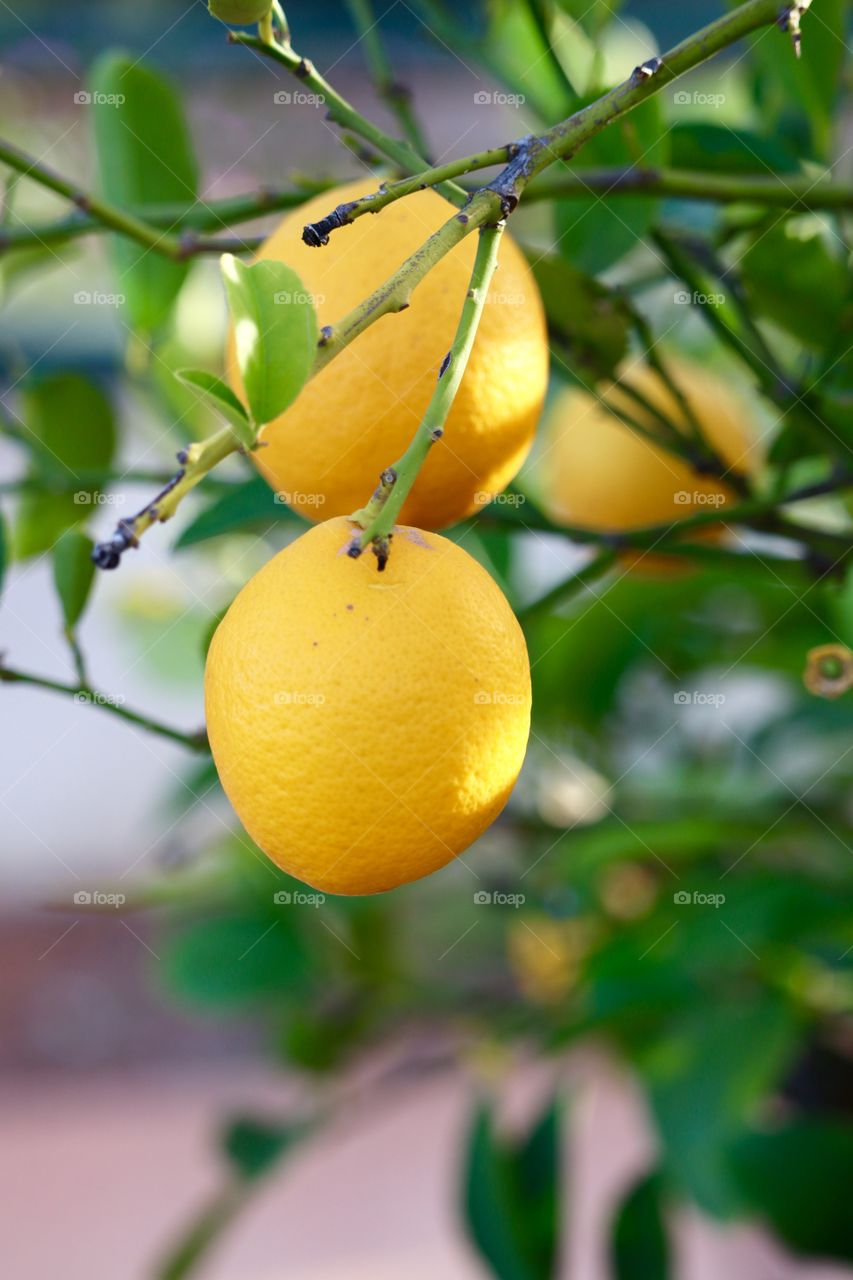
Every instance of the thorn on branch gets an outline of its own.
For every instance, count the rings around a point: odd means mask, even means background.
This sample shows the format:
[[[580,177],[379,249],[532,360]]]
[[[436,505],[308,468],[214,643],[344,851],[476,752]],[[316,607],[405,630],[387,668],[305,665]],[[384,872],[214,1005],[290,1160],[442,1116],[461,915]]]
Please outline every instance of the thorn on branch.
[[[635,68],[632,74],[632,81],[636,84],[641,83],[653,77],[661,68],[663,64],[662,59],[657,57],[648,60]]]
[[[801,57],[802,38],[801,33],[801,19],[811,6],[811,0],[797,0],[797,2],[786,7],[782,12],[779,19],[779,26],[791,36],[794,51],[797,58]]]
[[[371,543],[371,549],[377,560],[377,568],[380,573],[385,570],[390,554],[390,544],[393,534],[382,535],[373,539]]]
[[[448,351],[441,364],[438,375],[438,381],[442,378],[452,363],[452,351]]]

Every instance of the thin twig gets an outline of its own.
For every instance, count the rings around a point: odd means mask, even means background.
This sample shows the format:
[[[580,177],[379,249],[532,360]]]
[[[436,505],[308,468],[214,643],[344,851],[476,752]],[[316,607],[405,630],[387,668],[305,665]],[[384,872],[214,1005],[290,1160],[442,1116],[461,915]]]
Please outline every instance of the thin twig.
[[[379,94],[399,121],[404,136],[418,154],[428,156],[428,148],[424,136],[412,107],[411,91],[397,81],[379,31],[379,22],[375,15],[371,0],[346,0],[347,7],[358,31],[371,77]]]
[[[100,692],[84,682],[67,683],[0,665],[0,683],[25,685],[72,696],[79,702],[98,707],[115,715],[124,720],[182,745],[195,752],[207,752],[209,748],[206,732],[202,729],[195,733],[186,733],[165,724],[145,714],[134,711],[125,706],[114,697]]]

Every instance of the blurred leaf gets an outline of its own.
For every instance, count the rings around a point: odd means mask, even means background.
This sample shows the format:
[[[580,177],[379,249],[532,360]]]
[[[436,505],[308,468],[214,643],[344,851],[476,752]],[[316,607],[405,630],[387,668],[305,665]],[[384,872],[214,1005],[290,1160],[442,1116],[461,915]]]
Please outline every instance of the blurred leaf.
[[[733,1184],[726,1149],[745,1127],[752,1110],[779,1083],[790,1062],[797,1043],[798,1023],[792,1010],[776,996],[756,990],[725,1003],[710,1005],[704,1000],[678,1017],[657,1041],[642,1066],[647,1079],[651,1103],[663,1144],[663,1168],[706,1212],[726,1218],[744,1207],[737,1187]],[[736,948],[744,944],[729,934],[729,942]],[[726,932],[722,923],[715,921],[721,935]],[[722,919],[731,920],[727,905]],[[728,927],[740,934],[736,923]]]
[[[830,254],[822,237],[817,230],[810,236],[799,235],[790,223],[786,223],[761,234],[740,259],[743,281],[749,298],[759,313],[772,320],[809,347],[829,347],[843,323],[847,299],[847,280],[841,264]]]
[[[65,528],[86,520],[91,514],[95,489],[85,481],[85,474],[106,469],[112,460],[116,441],[114,420],[110,403],[96,384],[76,373],[56,373],[27,388],[23,398],[22,415],[32,447],[30,478],[50,479],[75,490],[63,493],[26,493],[19,506],[13,541],[16,555],[22,559],[50,548]]]
[[[73,631],[85,609],[93,582],[95,566],[92,560],[93,540],[75,528],[64,532],[53,548],[53,571],[55,587],[61,603],[65,626],[69,632]]]
[[[669,1245],[662,1202],[662,1183],[659,1174],[651,1174],[641,1178],[631,1187],[619,1206],[613,1226],[611,1249],[614,1280],[668,1280],[671,1274]]]
[[[252,1181],[268,1172],[289,1149],[301,1134],[294,1127],[265,1121],[250,1116],[234,1119],[226,1128],[222,1137],[222,1147],[235,1172],[245,1181]]]
[[[197,171],[189,132],[179,98],[165,80],[129,56],[110,51],[99,58],[91,72],[89,85],[101,190],[109,201],[124,208],[165,204],[192,204],[197,196]],[[125,237],[111,237],[111,250],[115,266],[117,292],[125,297],[131,325],[144,332],[152,332],[164,322],[187,274],[188,264],[177,263]]]
[[[802,56],[797,60],[788,40],[786,48],[779,41],[757,37],[751,44],[750,54],[756,69],[756,85],[760,114],[767,128],[799,154],[819,158],[827,158],[833,134],[833,112],[839,94],[846,46],[847,17],[845,0],[825,0],[804,16],[802,23]]]
[[[194,922],[170,938],[165,949],[162,969],[167,983],[176,994],[201,1006],[215,1009],[253,1003],[274,997],[279,999],[300,988],[306,972],[304,947],[287,916],[259,913],[251,916],[222,916]],[[275,881],[270,878],[271,896]]]
[[[517,1141],[497,1134],[491,1109],[482,1106],[477,1112],[469,1139],[465,1185],[466,1220],[473,1240],[499,1280],[552,1280],[556,1265],[559,1217],[558,1213],[560,1112],[556,1101],[548,1105],[528,1135]]]
[[[620,197],[618,201],[610,202],[594,193],[588,197],[568,199],[556,202],[555,215],[560,254],[583,271],[594,275],[604,271],[641,243],[656,219],[661,202],[643,195]],[[602,131],[583,146],[571,168],[582,177],[584,167],[663,167],[669,162],[667,132],[658,98],[651,98],[641,104],[622,120]]]
[[[247,448],[251,449],[255,443],[256,435],[252,429],[242,402],[224,381],[208,371],[196,369],[180,369],[175,375],[184,384],[201,390],[207,398],[212,401],[217,411],[226,419],[240,443]]]
[[[834,1119],[798,1120],[774,1132],[743,1135],[729,1153],[732,1173],[749,1207],[763,1216],[788,1247],[806,1255],[853,1262],[853,1220],[847,1195],[853,1163],[853,1125],[839,1117]]]
[[[2,593],[7,565],[8,555],[8,538],[6,530],[6,521],[1,509],[0,512],[0,593]]]
[[[613,19],[618,13],[622,6],[622,0],[557,0],[560,7],[571,17],[577,21],[593,36],[597,36]]]
[[[174,544],[176,549],[182,549],[221,535],[245,529],[270,527],[278,522],[298,528],[304,527],[304,522],[284,503],[276,501],[276,496],[266,481],[258,475],[226,492],[198,515],[182,532]]]
[[[234,328],[236,355],[254,425],[258,428],[275,419],[297,397],[313,366],[318,340],[318,323],[312,300],[296,273],[283,262],[265,260],[246,265],[232,255],[225,253],[220,261]]]
[[[800,165],[777,138],[764,136],[741,129],[734,129],[705,122],[676,124],[670,131],[671,163],[675,168],[729,174],[757,174],[766,176],[768,172],[784,173],[796,171]]]
[[[530,263],[542,296],[551,333],[566,345],[574,362],[593,379],[612,377],[627,350],[630,315],[627,305],[616,293],[576,268],[563,258],[538,256]]]
[[[488,26],[484,39],[485,56],[507,85],[520,92],[521,102],[512,102],[513,94],[503,95],[506,106],[529,105],[545,121],[551,122],[566,115],[572,104],[565,82],[550,58],[549,48],[556,50],[560,44],[559,32],[555,30],[548,41],[534,15],[533,4],[537,0],[491,0],[488,9]],[[475,94],[475,103],[494,101],[501,106],[499,96],[490,94],[485,99]],[[583,40],[583,33],[578,30],[576,35]]]

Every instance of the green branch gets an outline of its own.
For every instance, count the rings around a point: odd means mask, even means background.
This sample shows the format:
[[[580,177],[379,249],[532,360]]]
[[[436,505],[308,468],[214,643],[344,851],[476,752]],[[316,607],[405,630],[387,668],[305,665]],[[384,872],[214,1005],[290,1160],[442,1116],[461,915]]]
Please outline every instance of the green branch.
[[[358,31],[371,77],[378,93],[396,117],[402,129],[404,136],[416,153],[427,156],[428,148],[412,107],[411,94],[407,87],[396,80],[379,31],[379,25],[370,0],[346,0],[347,7]]]
[[[620,168],[578,169],[535,180],[526,192],[525,201],[580,198],[593,193],[613,197],[645,195],[711,203],[753,203],[795,211],[853,209],[853,185],[838,183],[799,174],[767,177],[721,174],[687,170],[624,167]]]
[[[427,168],[427,162],[408,142],[395,139],[366,118],[338,93],[316,69],[311,61],[300,56],[289,45],[265,41],[261,37],[245,32],[230,31],[229,39],[232,43],[245,46],[271,59],[286,69],[324,101],[329,119],[363,139],[407,173],[417,173]],[[453,183],[442,183],[438,189],[454,203],[461,204],[467,194]]]
[[[453,342],[439,369],[436,386],[421,422],[404,454],[382,476],[380,485],[368,506],[351,518],[362,525],[363,532],[353,543],[349,554],[357,554],[369,544],[375,549],[381,571],[387,559],[389,540],[401,509],[433,444],[443,437],[446,420],[465,372],[487,297],[490,283],[497,265],[499,245],[504,223],[481,229],[469,286]]]
[[[209,748],[206,732],[202,730],[195,733],[186,733],[162,723],[147,715],[129,709],[112,696],[101,693],[86,682],[66,683],[0,665],[0,684],[21,684],[71,696],[79,702],[98,707],[128,722],[180,744],[195,752],[207,752]]]

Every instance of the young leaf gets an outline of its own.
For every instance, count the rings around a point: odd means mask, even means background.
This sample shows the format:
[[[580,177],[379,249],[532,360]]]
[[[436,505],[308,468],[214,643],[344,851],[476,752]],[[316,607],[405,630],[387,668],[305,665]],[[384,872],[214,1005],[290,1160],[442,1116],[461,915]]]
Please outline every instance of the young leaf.
[[[297,527],[304,526],[298,515],[283,501],[279,500],[262,477],[256,476],[242,484],[236,485],[217,498],[186,526],[174,544],[176,549],[182,549],[221,535],[248,529],[266,530],[279,521]]]
[[[222,1145],[226,1155],[235,1172],[244,1180],[251,1181],[268,1172],[299,1136],[299,1131],[293,1127],[272,1123],[250,1116],[242,1116],[231,1121],[222,1136]]]
[[[233,320],[237,361],[253,421],[258,428],[274,419],[293,402],[307,378],[314,362],[318,337],[317,319],[313,303],[296,273],[284,263],[263,260],[248,266],[227,253],[221,258],[222,272]]]
[[[619,1206],[613,1226],[611,1246],[613,1274],[616,1280],[667,1280],[671,1273],[668,1241],[661,1202],[661,1187],[659,1175],[653,1174],[641,1178],[631,1187]]]
[[[93,541],[79,530],[69,529],[62,535],[53,548],[53,571],[55,587],[61,603],[66,630],[72,632],[84,611],[91,589],[95,568],[91,557]]]
[[[228,422],[241,444],[248,449],[255,445],[256,436],[242,402],[224,381],[206,370],[190,369],[177,370],[175,376],[186,385],[197,388],[214,403],[217,410]]]
[[[29,475],[43,485],[40,491],[26,494],[19,505],[14,532],[15,556],[23,558],[46,551],[66,528],[81,522],[91,514],[96,492],[91,476],[109,466],[115,449],[116,433],[111,405],[97,385],[79,374],[57,373],[33,384],[25,392],[22,416],[32,451]]]
[[[89,94],[101,188],[107,200],[124,208],[143,205],[149,208],[162,204],[192,204],[197,194],[197,169],[181,102],[167,82],[132,58],[109,51],[97,61],[90,77]],[[156,329],[164,322],[185,278],[188,268],[124,237],[112,237],[112,253],[116,275],[116,298],[125,300],[132,325],[146,333]]]

